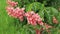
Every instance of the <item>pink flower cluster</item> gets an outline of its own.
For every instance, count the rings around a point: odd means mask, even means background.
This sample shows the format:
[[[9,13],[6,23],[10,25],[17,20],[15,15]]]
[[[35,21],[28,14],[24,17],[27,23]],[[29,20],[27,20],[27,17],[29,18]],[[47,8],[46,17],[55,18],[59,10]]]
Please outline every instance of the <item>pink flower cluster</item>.
[[[23,21],[24,13],[24,8],[20,8],[18,7],[14,9],[14,7],[7,6],[9,7],[6,8],[8,15],[9,15],[13,17],[18,18],[22,21]]]
[[[40,16],[33,11],[25,13],[25,15],[27,18],[28,24],[37,25],[38,22],[39,25],[43,25],[42,18],[41,20]]]
[[[7,0],[7,4],[9,4],[11,6],[17,6],[18,2],[10,1],[12,0]]]
[[[15,6],[17,6],[18,2],[10,1],[12,0],[7,0],[7,2],[8,6],[6,8],[8,15],[13,17],[16,18],[20,19],[20,21],[23,21],[25,16],[27,18],[28,24],[35,25],[40,24],[38,25],[43,25],[47,28],[46,29],[48,29],[53,27],[43,23],[41,18],[38,14],[38,13],[33,12],[35,11],[30,11],[26,13],[24,12],[25,8],[20,8]],[[41,31],[45,29],[43,27],[41,30],[37,29],[36,30],[36,34],[41,34]],[[53,22],[57,24],[58,22],[56,18],[54,16],[53,18]]]
[[[7,0],[8,5],[10,5],[6,8],[8,15],[9,15],[16,18],[20,19],[20,21],[23,21],[24,20],[24,16],[28,18],[27,19],[28,23],[33,25],[37,25],[38,22],[39,25],[43,25],[43,23],[39,15],[37,14],[33,11],[25,13],[24,10],[24,8],[20,8],[18,7],[14,8],[18,3],[19,2],[10,1],[12,0]]]

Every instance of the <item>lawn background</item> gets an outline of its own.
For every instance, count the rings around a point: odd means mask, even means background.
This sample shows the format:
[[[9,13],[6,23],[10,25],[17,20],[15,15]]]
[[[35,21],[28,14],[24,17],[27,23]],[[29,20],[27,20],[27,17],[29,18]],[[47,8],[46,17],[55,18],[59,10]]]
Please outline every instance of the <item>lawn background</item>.
[[[14,25],[14,20],[15,22],[14,18],[8,16],[6,10],[6,5],[7,7],[6,0],[0,0],[0,34],[17,34],[16,31],[16,27]]]

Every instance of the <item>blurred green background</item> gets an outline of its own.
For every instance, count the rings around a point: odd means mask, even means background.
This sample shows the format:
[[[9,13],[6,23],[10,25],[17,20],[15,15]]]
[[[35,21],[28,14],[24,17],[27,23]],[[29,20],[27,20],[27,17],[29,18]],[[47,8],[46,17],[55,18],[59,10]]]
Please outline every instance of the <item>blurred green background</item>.
[[[10,17],[7,15],[7,12],[6,12],[6,6],[8,5],[6,4],[6,0],[0,0],[0,34],[20,34],[20,32],[16,30],[17,27],[15,25],[14,23],[18,22],[17,20],[11,17]],[[54,2],[52,0],[53,4],[51,5],[56,8],[60,7],[60,4],[59,3],[60,1],[58,0],[57,1],[55,0],[56,1],[56,4],[54,4]],[[59,2],[58,1],[59,1]]]
[[[14,24],[14,19],[8,16],[6,12],[6,7],[7,3],[6,5],[6,0],[0,0],[0,34],[16,34],[16,33],[15,29],[16,30],[14,25],[13,22]]]

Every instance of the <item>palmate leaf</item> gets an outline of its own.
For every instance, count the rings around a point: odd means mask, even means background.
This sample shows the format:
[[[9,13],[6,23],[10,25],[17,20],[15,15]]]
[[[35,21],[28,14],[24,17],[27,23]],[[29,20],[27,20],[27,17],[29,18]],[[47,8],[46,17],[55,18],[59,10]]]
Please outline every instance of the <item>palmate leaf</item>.
[[[26,5],[26,11],[33,11],[37,12],[44,6],[42,4],[38,2],[36,2]]]
[[[44,6],[43,4],[41,8],[40,6],[40,9],[38,13],[44,22]]]
[[[46,23],[51,24],[52,24],[52,18],[50,17],[52,17],[47,10],[45,11],[44,12],[44,19]]]
[[[47,21],[47,23],[52,25],[53,24],[52,20],[53,16],[57,17],[58,16],[58,12],[55,8],[51,7],[47,7],[46,9],[45,7],[44,15],[45,19],[44,19],[46,23]]]
[[[53,8],[52,6],[50,9],[51,10],[51,14],[56,17],[58,17],[59,14],[57,9]]]

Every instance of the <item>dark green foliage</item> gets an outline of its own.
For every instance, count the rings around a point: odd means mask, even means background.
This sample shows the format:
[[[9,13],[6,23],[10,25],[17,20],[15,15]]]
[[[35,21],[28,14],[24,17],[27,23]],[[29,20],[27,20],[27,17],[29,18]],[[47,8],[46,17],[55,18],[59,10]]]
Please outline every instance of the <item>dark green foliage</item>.
[[[57,17],[58,17],[58,13],[59,14],[57,10],[55,8],[51,7],[47,7],[47,9],[46,7],[44,12],[46,13],[44,13],[45,21],[46,22],[49,24],[52,24],[53,26],[52,22],[53,24],[52,20],[54,16]]]
[[[33,11],[37,12],[38,10],[38,13],[40,9],[44,7],[43,6],[42,4],[38,2],[33,2],[35,3],[28,4],[26,7],[26,11]],[[28,9],[27,10],[27,8],[28,8]]]

